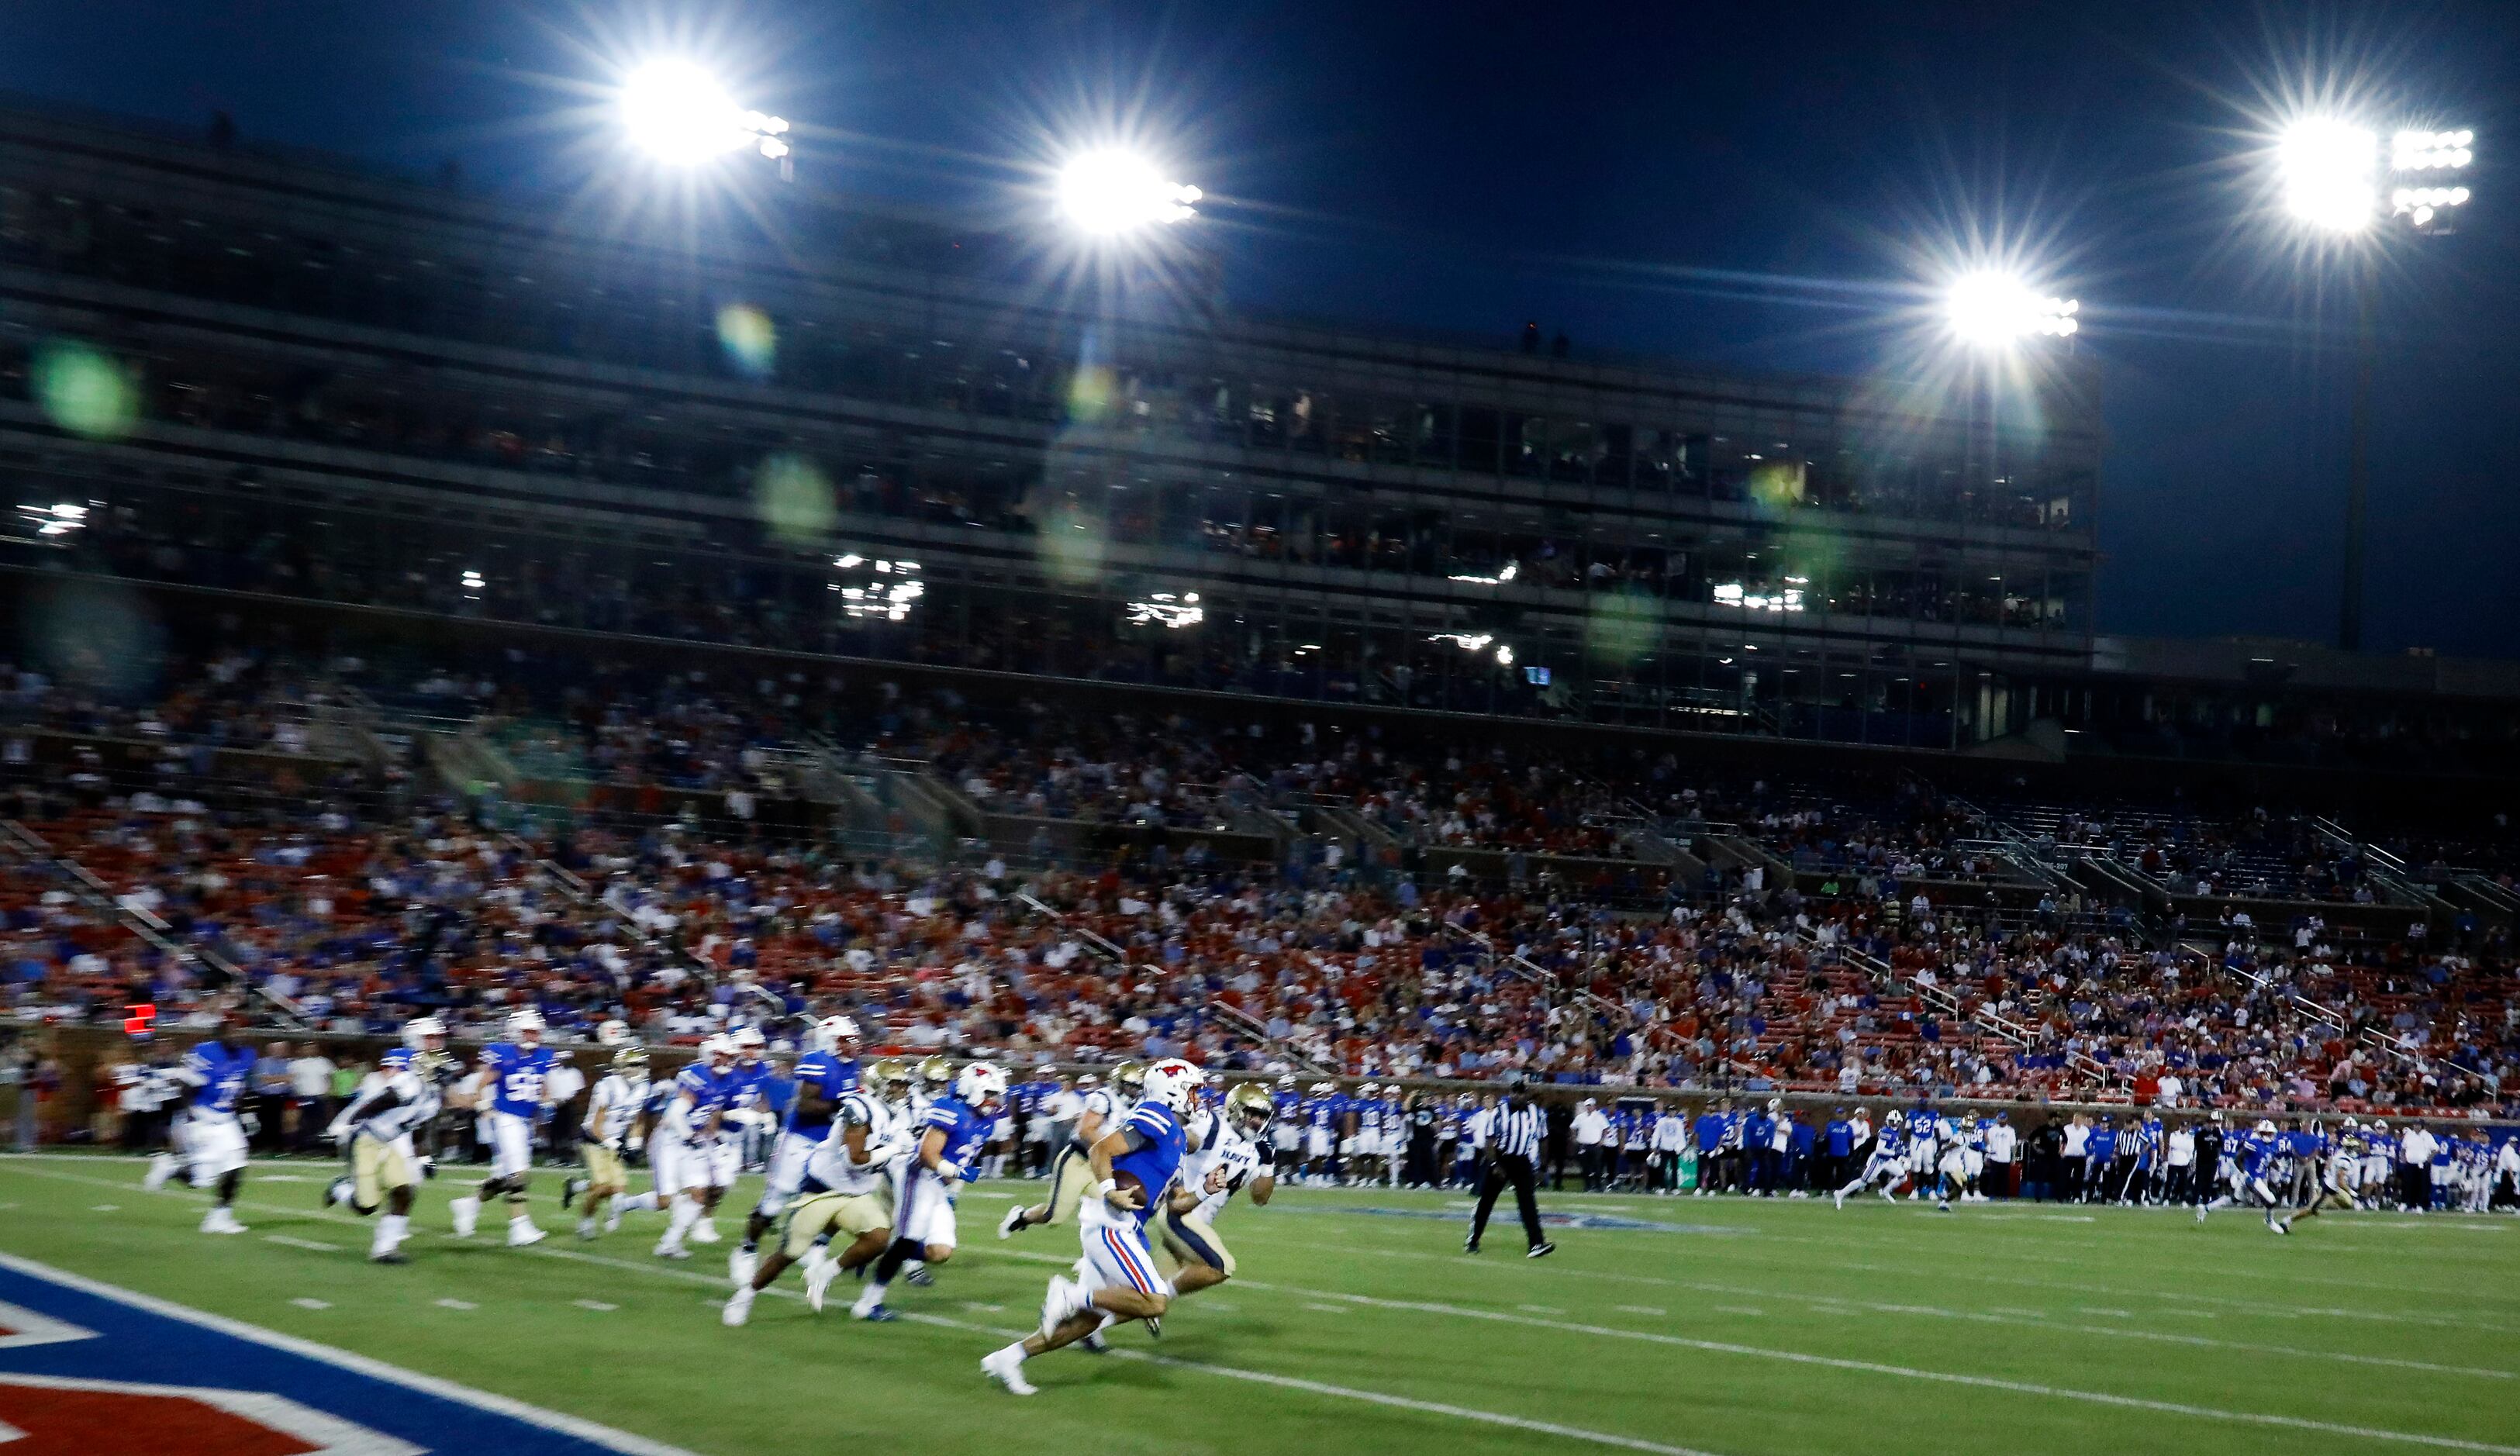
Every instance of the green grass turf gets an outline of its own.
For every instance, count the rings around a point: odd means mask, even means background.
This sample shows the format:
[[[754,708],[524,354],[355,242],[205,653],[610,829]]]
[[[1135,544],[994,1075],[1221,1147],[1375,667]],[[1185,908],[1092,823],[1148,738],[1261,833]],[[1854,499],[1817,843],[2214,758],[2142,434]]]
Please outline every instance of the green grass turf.
[[[1680,1226],[1676,1229],[1559,1229],[1557,1257],[1528,1262],[1510,1223],[1467,1259],[1455,1195],[1289,1189],[1265,1211],[1237,1204],[1224,1220],[1242,1277],[1177,1304],[1158,1343],[1134,1326],[1115,1335],[1115,1357],[1060,1351],[1028,1367],[1042,1393],[1020,1401],[983,1380],[976,1359],[1035,1319],[1045,1280],[1077,1252],[1072,1232],[1041,1229],[1002,1245],[993,1222],[1022,1183],[981,1184],[962,1202],[963,1252],[930,1289],[897,1288],[903,1321],[881,1327],[849,1323],[837,1308],[812,1317],[797,1298],[765,1298],[741,1331],[718,1324],[727,1244],[672,1265],[651,1258],[654,1214],[592,1245],[568,1238],[553,1170],[538,1176],[537,1216],[556,1235],[536,1251],[504,1250],[495,1209],[472,1242],[449,1237],[444,1203],[478,1175],[455,1169],[427,1188],[407,1267],[368,1264],[365,1221],[315,1208],[330,1164],[257,1164],[243,1202],[244,1238],[199,1236],[200,1194],[141,1192],[134,1161],[0,1158],[0,1251],[708,1452],[830,1449],[859,1438],[930,1452],[1445,1452],[1635,1448],[1725,1453],[2166,1451],[2520,1451],[2520,1218],[2324,1216],[2280,1240],[2238,1212],[2197,1228],[2185,1213],[1972,1207],[1944,1216],[1914,1205],[1552,1195],[1546,1205]]]

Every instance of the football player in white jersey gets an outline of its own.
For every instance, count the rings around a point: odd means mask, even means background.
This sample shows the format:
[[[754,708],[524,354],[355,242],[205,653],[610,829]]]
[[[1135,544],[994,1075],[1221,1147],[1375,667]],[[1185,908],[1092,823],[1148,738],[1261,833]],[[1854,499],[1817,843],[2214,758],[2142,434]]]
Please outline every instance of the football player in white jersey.
[[[1091,1180],[1089,1151],[1096,1141],[1125,1121],[1143,1094],[1145,1070],[1141,1064],[1130,1060],[1116,1065],[1107,1083],[1085,1092],[1073,1133],[1054,1163],[1049,1193],[1041,1204],[1011,1209],[999,1224],[998,1233],[1002,1241],[1029,1227],[1069,1221]]]
[[[575,1230],[581,1240],[595,1239],[600,1225],[604,1232],[617,1230],[623,1210],[634,1205],[613,1200],[627,1200],[630,1180],[622,1158],[625,1149],[636,1145],[639,1120],[649,1097],[649,1058],[643,1046],[625,1045],[613,1052],[609,1071],[594,1086],[578,1129],[579,1153],[585,1175],[564,1180],[561,1204],[565,1212],[580,1195],[586,1200]],[[652,1210],[658,1202],[652,1190],[644,1206]]]
[[[367,1080],[354,1100],[331,1123],[328,1132],[338,1144],[345,1139],[352,1171],[332,1181],[324,1193],[324,1205],[346,1204],[364,1217],[385,1210],[373,1238],[370,1257],[380,1263],[406,1263],[400,1248],[408,1236],[409,1216],[425,1164],[413,1145],[413,1133],[435,1118],[443,1107],[445,1086],[458,1075],[454,1062],[444,1055],[445,1028],[434,1016],[423,1016],[404,1025],[405,1057],[389,1058],[387,1068]]]
[[[1179,1179],[1157,1219],[1157,1253],[1173,1264],[1170,1275],[1176,1299],[1226,1282],[1237,1271],[1235,1258],[1215,1230],[1214,1221],[1235,1194],[1247,1188],[1254,1207],[1266,1206],[1275,1191],[1276,1153],[1265,1136],[1276,1110],[1266,1087],[1247,1081],[1232,1089],[1221,1108],[1205,1108],[1192,1115],[1185,1127],[1185,1148]]]
[[[734,1292],[721,1314],[728,1326],[745,1324],[753,1301],[792,1263],[804,1262],[807,1305],[819,1313],[830,1284],[841,1271],[859,1268],[877,1259],[890,1243],[892,1214],[889,1199],[893,1165],[912,1153],[911,1130],[874,1092],[854,1089],[841,1094],[831,1109],[828,1135],[815,1143],[787,1211],[787,1224],[778,1246]],[[827,1252],[834,1234],[847,1234],[851,1241],[835,1259]]]

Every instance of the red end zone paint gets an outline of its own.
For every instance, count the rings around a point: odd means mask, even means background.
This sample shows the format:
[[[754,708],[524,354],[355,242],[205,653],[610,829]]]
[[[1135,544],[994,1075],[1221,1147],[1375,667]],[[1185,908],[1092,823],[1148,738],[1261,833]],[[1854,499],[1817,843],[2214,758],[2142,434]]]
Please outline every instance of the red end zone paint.
[[[0,1376],[0,1423],[21,1433],[17,1438],[0,1442],[11,1456],[98,1456],[104,1452],[178,1451],[197,1456],[305,1456],[326,1448],[194,1398],[91,1390],[66,1390],[15,1385]]]

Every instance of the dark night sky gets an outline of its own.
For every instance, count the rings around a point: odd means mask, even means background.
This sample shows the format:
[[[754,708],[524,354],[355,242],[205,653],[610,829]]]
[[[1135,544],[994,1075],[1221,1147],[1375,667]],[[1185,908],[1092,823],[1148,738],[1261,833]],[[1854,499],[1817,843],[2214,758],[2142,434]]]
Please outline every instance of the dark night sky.
[[[1925,276],[1917,259],[1973,218],[2040,240],[2057,282],[2087,304],[2081,349],[2100,359],[2111,443],[2104,480],[2102,628],[2135,634],[2331,636],[2343,498],[2343,297],[2283,252],[2231,163],[2266,98],[2304,73],[2352,75],[2481,133],[2461,233],[2397,248],[2384,274],[2368,641],[2509,657],[2520,623],[2520,170],[2499,162],[2520,146],[2520,2],[2303,6],[2115,1],[2101,5],[1860,3],[1563,5],[1412,4],[764,3],[649,8],[468,0],[410,5],[165,0],[15,0],[0,9],[0,88],[190,123],[225,107],[248,136],[317,145],[418,170],[457,155],[471,177],[522,187],[549,168],[550,118],[627,38],[660,35],[650,15],[707,16],[698,32],[762,107],[872,141],[810,141],[804,164],[838,187],[936,199],[986,192],[1007,178],[979,158],[1025,156],[1044,126],[1110,103],[1142,107],[1184,143],[1185,174],[1226,199],[1204,225],[1226,242],[1233,297],[1265,308],[1504,337],[1530,316],[1587,345],[1778,370],[1857,371],[1899,356],[1879,318]]]

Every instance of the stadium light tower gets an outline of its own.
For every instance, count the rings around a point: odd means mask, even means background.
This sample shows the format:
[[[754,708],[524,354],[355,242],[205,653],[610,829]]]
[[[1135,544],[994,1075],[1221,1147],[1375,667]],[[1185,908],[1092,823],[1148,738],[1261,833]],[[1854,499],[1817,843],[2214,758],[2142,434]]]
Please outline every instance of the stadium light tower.
[[[790,126],[786,119],[740,107],[717,79],[697,64],[683,60],[669,59],[651,62],[631,72],[624,81],[619,100],[622,123],[631,142],[658,162],[677,167],[693,167],[739,151],[749,150],[780,164],[783,178],[792,178],[792,149],[786,138]]]
[[[1097,240],[1115,240],[1152,228],[1180,223],[1197,214],[1195,205],[1204,196],[1198,188],[1167,180],[1148,158],[1127,150],[1112,148],[1080,152],[1062,166],[1056,182],[1058,212],[1070,227]]]
[[[2347,517],[2340,589],[2338,644],[2349,651],[2362,646],[2372,379],[2376,364],[2377,252],[2399,226],[2415,235],[2448,234],[2472,194],[2465,185],[2439,185],[2473,163],[2474,131],[2400,128],[2391,135],[2384,154],[2380,131],[2354,118],[2309,114],[2290,122],[2275,139],[2274,165],[2286,214],[2316,235],[2350,248],[2358,323],[2349,446]]]

